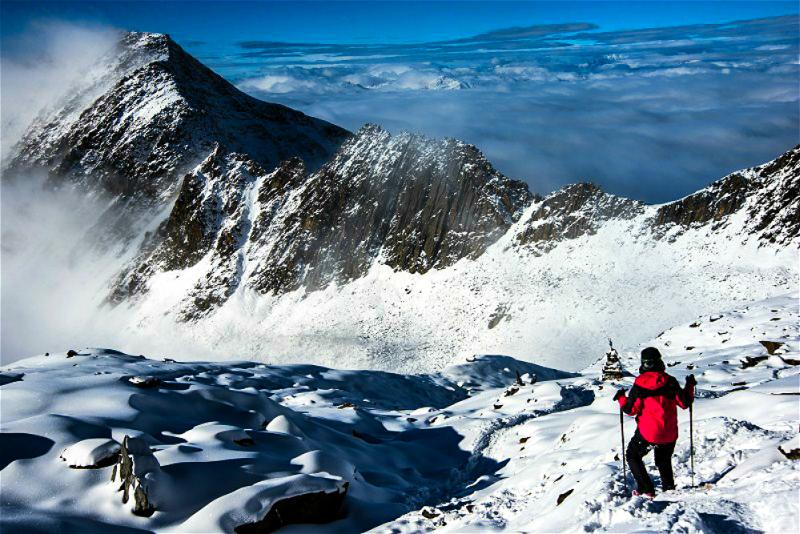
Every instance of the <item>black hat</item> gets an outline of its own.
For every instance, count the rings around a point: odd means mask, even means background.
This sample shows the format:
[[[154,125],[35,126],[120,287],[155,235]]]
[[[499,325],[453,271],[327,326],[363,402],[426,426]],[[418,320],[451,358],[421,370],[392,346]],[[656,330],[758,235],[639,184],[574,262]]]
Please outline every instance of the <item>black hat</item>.
[[[654,347],[647,347],[641,351],[641,364],[640,368],[641,372],[655,370],[659,368],[663,369],[662,357],[658,349]]]

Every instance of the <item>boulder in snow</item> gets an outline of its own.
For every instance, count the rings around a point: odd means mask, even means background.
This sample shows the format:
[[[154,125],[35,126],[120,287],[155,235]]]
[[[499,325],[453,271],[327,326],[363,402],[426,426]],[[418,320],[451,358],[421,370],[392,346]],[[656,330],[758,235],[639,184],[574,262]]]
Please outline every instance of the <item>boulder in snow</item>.
[[[793,438],[785,442],[778,446],[779,452],[788,459],[793,460],[800,460],[800,433]]]
[[[323,491],[306,493],[282,499],[273,504],[263,519],[252,523],[246,523],[235,528],[236,534],[260,534],[271,532],[290,524],[318,524],[330,522],[338,517],[347,493],[348,483],[344,482],[336,492]]]
[[[147,375],[143,375],[141,376],[132,376],[127,378],[127,382],[132,385],[139,388],[146,389],[154,388],[158,387],[161,383],[161,379],[153,376]]]
[[[558,496],[557,501],[557,506],[561,504],[568,497],[573,493],[574,489],[575,488],[571,489],[570,489],[563,493]]]
[[[110,466],[117,462],[118,457],[120,450],[120,445],[112,439],[102,438],[95,438],[81,441],[70,446],[62,451],[60,458],[67,463],[70,468],[79,469],[96,469]]]
[[[758,342],[764,346],[767,351],[768,355],[774,355],[778,349],[784,345],[784,342],[779,342],[764,340]]]
[[[274,531],[289,524],[319,524],[338,519],[349,488],[349,483],[338,477],[317,473],[313,474],[300,474],[266,479],[252,485],[243,487],[217,498],[196,512],[181,527],[183,532],[204,532],[210,530],[220,532],[235,532],[239,534],[260,534]],[[215,528],[209,529],[208,517],[218,517]]]

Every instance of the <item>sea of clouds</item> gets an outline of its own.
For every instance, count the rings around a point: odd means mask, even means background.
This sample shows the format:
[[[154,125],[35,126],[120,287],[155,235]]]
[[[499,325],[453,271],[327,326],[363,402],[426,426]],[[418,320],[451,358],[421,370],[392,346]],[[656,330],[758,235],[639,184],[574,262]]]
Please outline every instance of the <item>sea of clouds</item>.
[[[477,145],[502,172],[527,181],[540,194],[579,180],[592,180],[613,193],[653,202],[671,201],[702,187],[728,172],[769,160],[798,142],[800,65],[797,15],[725,24],[604,32],[589,23],[509,29],[454,41],[405,45],[298,44],[254,41],[240,42],[236,53],[207,60],[242,89],[262,99],[281,102],[354,130],[367,121],[378,123],[393,131],[410,130],[438,137],[456,137]]]

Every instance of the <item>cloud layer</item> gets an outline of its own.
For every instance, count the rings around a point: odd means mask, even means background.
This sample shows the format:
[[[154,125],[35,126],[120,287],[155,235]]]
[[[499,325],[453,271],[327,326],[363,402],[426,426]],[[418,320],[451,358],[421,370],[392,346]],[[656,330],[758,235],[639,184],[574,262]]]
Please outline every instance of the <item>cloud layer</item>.
[[[238,53],[211,62],[246,91],[264,99],[282,102],[355,130],[365,122],[377,122],[393,130],[409,129],[431,135],[457,137],[478,145],[504,173],[526,180],[537,192],[545,192],[581,179],[594,180],[612,192],[653,202],[672,200],[697,189],[725,173],[769,159],[798,142],[798,81],[798,16],[791,16],[731,23],[599,33],[591,23],[505,29],[461,40],[411,45],[357,45],[299,44],[252,41],[239,43]]]

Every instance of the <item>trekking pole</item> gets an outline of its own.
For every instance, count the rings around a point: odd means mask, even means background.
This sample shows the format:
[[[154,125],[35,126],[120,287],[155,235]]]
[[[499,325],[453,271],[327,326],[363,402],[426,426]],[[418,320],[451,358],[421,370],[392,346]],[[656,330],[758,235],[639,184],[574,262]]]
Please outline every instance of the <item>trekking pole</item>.
[[[625,491],[627,491],[627,476],[626,471],[625,448],[624,425],[624,420],[622,407],[620,407],[620,419],[621,437],[621,441],[622,447],[621,454],[623,470],[623,484],[625,488]]]
[[[693,403],[689,405],[690,423],[690,454],[691,476],[691,486],[694,487],[694,458],[693,435]]]

